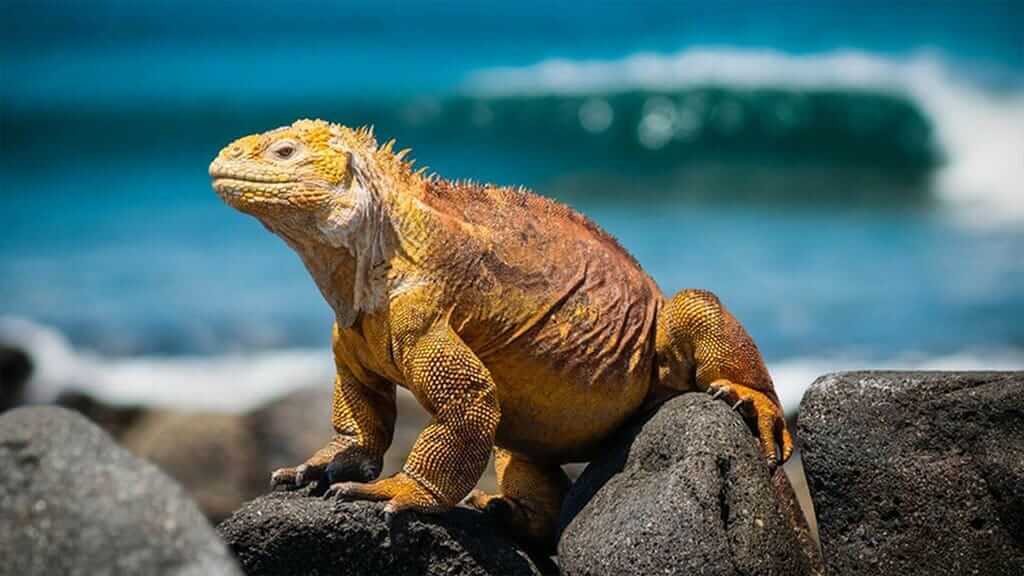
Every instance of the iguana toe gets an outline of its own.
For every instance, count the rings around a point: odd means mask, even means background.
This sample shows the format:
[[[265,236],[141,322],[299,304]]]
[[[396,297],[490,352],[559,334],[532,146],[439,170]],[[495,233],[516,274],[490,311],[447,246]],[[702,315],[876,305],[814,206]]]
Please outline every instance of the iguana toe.
[[[793,449],[792,437],[786,425],[783,411],[771,398],[757,390],[725,380],[717,380],[709,385],[707,391],[715,399],[721,399],[731,405],[732,409],[741,413],[753,426],[756,430],[761,450],[771,468],[786,461],[791,456]]]
[[[386,514],[396,514],[401,511],[410,510],[422,512],[436,512],[449,508],[434,495],[406,474],[400,473],[393,476],[373,482],[342,482],[331,485],[322,497],[326,499],[336,499],[384,501],[388,502],[384,510]]]
[[[313,482],[317,481],[323,476],[324,466],[309,466],[307,463],[294,467],[281,468],[272,472],[270,484],[272,489],[281,489],[292,490],[301,488]]]

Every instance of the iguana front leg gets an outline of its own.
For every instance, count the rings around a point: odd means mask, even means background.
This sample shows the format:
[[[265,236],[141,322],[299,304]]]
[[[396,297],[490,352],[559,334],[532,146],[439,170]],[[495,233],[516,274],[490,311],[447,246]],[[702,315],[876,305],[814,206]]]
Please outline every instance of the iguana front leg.
[[[760,353],[749,334],[713,293],[702,290],[684,290],[675,295],[660,313],[658,320],[657,344],[659,367],[659,381],[668,386],[682,389],[696,387],[726,401],[752,421],[757,431],[762,450],[771,465],[786,461],[792,453],[793,443],[771,380]],[[777,454],[776,441],[782,449]]]
[[[346,480],[369,481],[378,477],[381,471],[383,455],[391,444],[396,414],[395,385],[382,379],[376,379],[368,383],[361,382],[347,366],[343,358],[336,357],[336,374],[332,405],[332,424],[336,434],[328,444],[299,466],[279,469],[272,473],[271,482],[273,487],[298,488],[326,478],[328,484]]]
[[[396,338],[397,354],[410,389],[433,416],[431,423],[420,434],[402,471],[394,476],[371,483],[345,482],[332,485],[325,496],[388,501],[385,511],[391,513],[407,510],[438,512],[453,507],[467,495],[479,479],[488,460],[500,415],[494,382],[485,366],[446,323],[438,323],[420,336],[413,334]]]

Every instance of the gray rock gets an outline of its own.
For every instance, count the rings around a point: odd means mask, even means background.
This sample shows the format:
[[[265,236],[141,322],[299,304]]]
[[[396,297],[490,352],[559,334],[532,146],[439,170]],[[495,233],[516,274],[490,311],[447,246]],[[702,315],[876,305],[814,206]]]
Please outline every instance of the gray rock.
[[[388,575],[392,576],[435,575],[468,576],[537,574],[530,561],[510,543],[498,537],[489,517],[479,512],[459,507],[443,515],[399,514],[388,528],[381,503],[324,500],[302,491],[274,492],[248,503],[217,528],[249,575]]]
[[[780,469],[773,475],[764,464],[752,434],[740,416],[723,403],[703,394],[686,394],[669,401],[645,421],[628,427],[609,442],[606,455],[590,464],[571,489],[562,510],[559,561],[563,574],[572,576],[674,574],[736,575],[759,574],[797,575],[821,573],[820,560],[786,476]]]
[[[1024,373],[852,372],[823,376],[812,385],[802,402],[798,425],[806,470],[817,513],[823,553],[830,575],[874,574],[933,575],[955,574],[1024,575]]]
[[[148,410],[120,438],[122,445],[133,453],[150,461],[181,484],[208,518],[215,523],[226,518],[246,501],[266,491],[268,484],[269,468],[264,457],[264,452],[249,418],[241,414]]]
[[[186,411],[154,408],[138,405],[112,405],[81,391],[64,392],[57,400],[57,404],[77,411],[101,427],[132,453],[153,463],[180,483],[212,522],[222,521],[245,502],[267,491],[271,471],[278,467],[301,463],[326,443],[332,434],[329,418],[331,391],[329,387],[296,390],[246,414]]]
[[[0,558],[0,573],[24,575],[43,574],[89,575],[116,574],[172,574],[179,575],[238,574],[238,568],[213,529],[180,487],[157,469],[116,445],[106,433],[74,412],[54,407],[25,407],[0,415]]]

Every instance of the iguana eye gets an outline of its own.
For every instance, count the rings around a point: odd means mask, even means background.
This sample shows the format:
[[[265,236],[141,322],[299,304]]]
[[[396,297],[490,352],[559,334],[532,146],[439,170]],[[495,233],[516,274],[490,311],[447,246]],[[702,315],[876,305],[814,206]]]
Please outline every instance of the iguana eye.
[[[286,160],[296,157],[299,151],[298,146],[294,141],[288,140],[284,140],[274,144],[270,147],[269,152],[275,160]]]

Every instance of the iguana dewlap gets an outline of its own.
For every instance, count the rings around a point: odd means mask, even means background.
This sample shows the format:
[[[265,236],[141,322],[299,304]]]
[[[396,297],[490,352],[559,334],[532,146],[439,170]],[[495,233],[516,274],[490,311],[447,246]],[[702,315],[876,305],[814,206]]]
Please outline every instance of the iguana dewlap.
[[[735,404],[754,424],[770,465],[789,457],[793,446],[770,379],[757,348],[741,326],[709,291],[687,290],[666,300],[655,283],[611,236],[570,208],[521,189],[452,182],[416,171],[390,143],[378,147],[371,131],[303,119],[290,126],[240,139],[223,149],[209,168],[215,190],[230,206],[254,216],[297,251],[336,316],[332,342],[337,371],[332,416],[336,437],[302,465],[274,472],[273,484],[295,487],[323,480],[337,496],[388,501],[387,510],[441,511],[469,496],[494,449],[500,495],[473,492],[468,503],[497,510],[512,528],[535,544],[551,547],[560,503],[569,483],[560,464],[593,458],[609,435],[637,410],[685,390],[709,390]],[[394,430],[396,385],[409,389],[434,418],[420,435],[401,473],[375,482]]]

